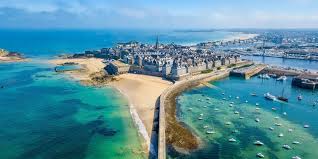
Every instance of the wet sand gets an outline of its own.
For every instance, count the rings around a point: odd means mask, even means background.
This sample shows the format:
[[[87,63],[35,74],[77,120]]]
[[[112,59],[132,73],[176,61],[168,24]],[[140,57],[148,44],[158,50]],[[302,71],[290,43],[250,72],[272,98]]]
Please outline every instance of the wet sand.
[[[124,74],[116,77],[115,76],[116,80],[112,81],[109,85],[110,85],[117,89],[126,96],[130,103],[130,107],[132,116],[141,134],[146,141],[147,145],[151,147],[150,142],[150,138],[153,133],[153,127],[158,127],[154,123],[155,113],[157,101],[162,92],[167,88],[172,85],[172,83],[163,79],[159,77],[155,77],[151,76],[134,74]]]

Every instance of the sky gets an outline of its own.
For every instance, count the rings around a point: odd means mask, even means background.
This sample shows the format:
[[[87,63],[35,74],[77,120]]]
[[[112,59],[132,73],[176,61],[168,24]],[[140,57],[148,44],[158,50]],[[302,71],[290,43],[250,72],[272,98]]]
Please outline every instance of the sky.
[[[174,29],[202,29],[225,28],[318,28],[318,0],[0,0],[0,28],[151,28]]]

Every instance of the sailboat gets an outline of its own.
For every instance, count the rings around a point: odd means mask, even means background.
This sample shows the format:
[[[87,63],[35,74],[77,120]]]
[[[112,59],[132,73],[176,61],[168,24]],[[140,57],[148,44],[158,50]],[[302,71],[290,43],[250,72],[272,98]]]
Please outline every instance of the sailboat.
[[[284,89],[283,87],[282,94],[282,95],[277,97],[277,99],[281,101],[288,102],[288,98],[284,97],[283,93],[284,95]]]

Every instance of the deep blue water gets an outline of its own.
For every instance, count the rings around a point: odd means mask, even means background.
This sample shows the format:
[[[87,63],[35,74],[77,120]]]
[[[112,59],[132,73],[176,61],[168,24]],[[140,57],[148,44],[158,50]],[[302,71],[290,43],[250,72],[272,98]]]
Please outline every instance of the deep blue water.
[[[54,55],[64,53],[70,53],[81,52],[85,50],[98,49],[105,47],[111,47],[120,42],[126,42],[134,40],[144,43],[153,44],[156,42],[156,38],[158,35],[160,43],[171,43],[173,42],[177,44],[194,44],[205,41],[220,40],[237,34],[239,33],[225,32],[183,32],[160,30],[0,30],[0,47],[12,51],[17,51],[29,55],[43,56],[44,55]]]

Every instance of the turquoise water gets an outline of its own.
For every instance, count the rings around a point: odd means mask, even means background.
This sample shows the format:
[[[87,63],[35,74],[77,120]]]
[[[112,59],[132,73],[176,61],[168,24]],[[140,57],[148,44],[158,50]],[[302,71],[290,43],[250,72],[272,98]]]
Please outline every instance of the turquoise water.
[[[249,80],[245,80],[231,77],[220,81],[212,82],[214,88],[203,87],[190,90],[179,96],[177,100],[178,106],[178,118],[196,134],[202,139],[202,148],[187,155],[180,154],[170,149],[169,158],[218,158],[222,159],[235,158],[257,158],[256,153],[262,153],[265,157],[271,159],[290,158],[297,156],[307,159],[314,159],[318,158],[318,154],[317,150],[318,144],[318,106],[313,106],[313,103],[318,100],[318,91],[314,92],[297,88],[291,86],[291,77],[285,82],[278,82],[274,79],[266,80],[262,80],[255,77]],[[264,98],[263,94],[269,92],[277,96],[281,94],[284,87],[284,96],[289,97],[289,103],[285,103],[276,101],[269,101]],[[255,146],[253,143],[258,140],[264,142],[264,146]],[[292,149],[287,151],[281,147],[287,143]],[[304,98],[301,102],[296,99],[300,93]],[[213,130],[216,134],[206,134],[207,130]],[[235,143],[228,142],[230,138],[236,139]],[[310,125],[307,129],[302,126],[306,124]],[[202,120],[197,120],[203,112]],[[302,143],[300,144],[291,144],[295,141]],[[259,96],[250,96],[252,92]],[[285,136],[277,137],[281,132]],[[275,123],[282,124],[281,126],[275,126]],[[256,118],[259,118],[260,122],[255,122]],[[234,102],[233,107],[229,105]],[[274,130],[268,128],[273,126]],[[257,102],[260,106],[255,106]],[[239,112],[236,115],[235,111]],[[293,130],[290,133],[289,129]]]
[[[18,63],[0,64],[0,147],[2,151],[0,159],[83,159],[144,158],[141,146],[141,140],[133,123],[130,115],[127,101],[116,91],[110,88],[98,88],[82,86],[63,75],[54,72],[54,66],[49,66],[45,64],[46,59],[62,53],[82,52],[88,49],[99,49],[105,47],[111,47],[118,42],[124,42],[135,40],[146,43],[154,43],[158,34],[161,42],[166,43],[191,44],[204,41],[215,40],[220,40],[238,33],[220,32],[197,33],[166,31],[138,30],[0,30],[0,48],[21,52],[33,60],[29,63]],[[78,69],[74,66],[62,66],[61,70]]]
[[[33,63],[20,63],[0,64],[0,85],[4,87],[0,89],[0,148],[2,151],[0,154],[0,159],[73,159],[128,158],[144,158],[144,154],[142,153],[141,140],[130,116],[128,104],[117,91],[110,88],[103,88],[85,87],[69,79],[65,76],[54,72],[53,66],[49,66],[32,62]]]

